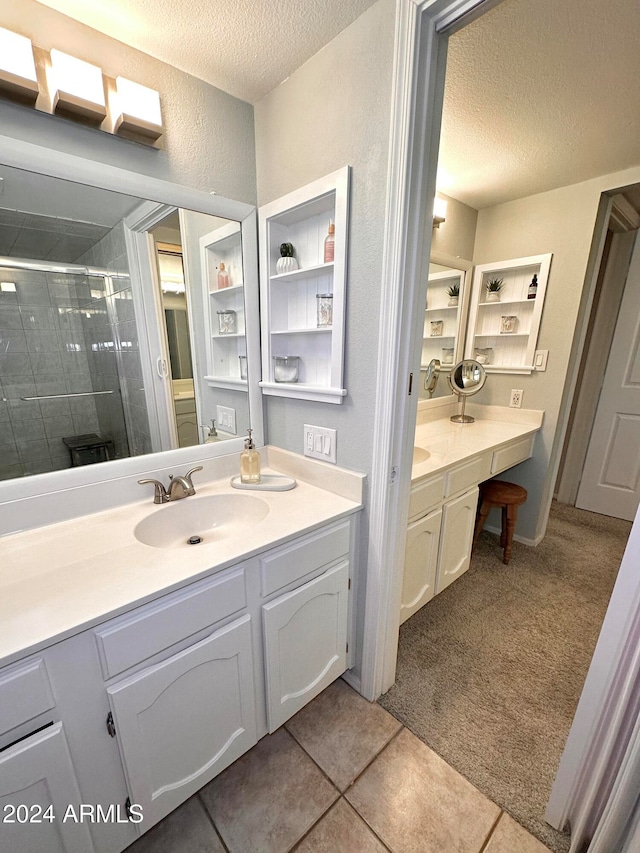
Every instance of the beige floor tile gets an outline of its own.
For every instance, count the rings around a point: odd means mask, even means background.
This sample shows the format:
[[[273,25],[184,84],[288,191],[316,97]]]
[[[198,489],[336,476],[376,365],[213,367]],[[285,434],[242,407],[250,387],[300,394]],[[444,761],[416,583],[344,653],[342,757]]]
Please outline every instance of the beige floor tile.
[[[224,842],[232,853],[283,853],[291,848],[325,812],[338,797],[338,792],[290,735],[283,728],[264,738],[259,743],[199,792]]]
[[[503,812],[486,848],[485,853],[530,853],[550,853],[549,849],[522,827],[508,815]]]
[[[401,724],[379,705],[369,702],[357,693],[339,678],[285,725],[296,739],[339,788],[343,792],[400,728]]]
[[[295,853],[360,853],[386,853],[387,849],[376,837],[362,820],[344,799],[340,799],[320,821],[295,849]]]
[[[476,789],[405,728],[390,744],[362,775],[345,796],[381,839],[396,853],[479,853],[481,848],[500,812],[499,808]]]
[[[190,799],[128,847],[126,853],[186,853],[224,853],[224,848],[220,841],[202,804],[196,796]]]

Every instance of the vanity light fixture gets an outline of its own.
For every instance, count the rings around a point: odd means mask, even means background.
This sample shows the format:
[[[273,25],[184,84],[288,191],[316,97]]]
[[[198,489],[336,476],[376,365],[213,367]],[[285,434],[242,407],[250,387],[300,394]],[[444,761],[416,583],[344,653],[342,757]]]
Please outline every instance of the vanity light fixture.
[[[34,105],[39,92],[33,50],[30,39],[0,27],[0,91],[11,96]]]
[[[446,220],[447,202],[446,200],[435,196],[433,211],[433,227],[438,228]]]
[[[51,49],[51,65],[48,71],[48,82],[52,104],[52,111],[56,113],[68,113],[97,124],[101,123],[106,116],[106,105],[102,70],[98,67],[56,49]]]
[[[114,97],[116,108],[114,112],[114,132],[119,133],[126,132],[141,136],[153,141],[157,140],[162,134],[162,119],[159,93],[152,89],[119,76],[116,79],[116,89]]]

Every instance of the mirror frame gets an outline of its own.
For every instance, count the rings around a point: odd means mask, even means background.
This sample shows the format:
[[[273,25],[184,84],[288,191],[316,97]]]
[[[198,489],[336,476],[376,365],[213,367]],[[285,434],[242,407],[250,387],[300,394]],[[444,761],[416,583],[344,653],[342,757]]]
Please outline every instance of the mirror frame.
[[[259,386],[261,365],[258,279],[257,215],[255,206],[116,167],[0,135],[0,164],[30,172],[131,196],[141,200],[195,211],[239,222],[242,236],[242,256],[244,269],[248,370],[248,389],[250,417],[256,446],[264,446],[264,418],[262,394]],[[175,466],[190,466],[194,463],[239,452],[244,447],[244,437],[224,441],[112,460],[106,465],[77,467],[0,482],[0,503],[47,496],[76,487],[140,476]]]

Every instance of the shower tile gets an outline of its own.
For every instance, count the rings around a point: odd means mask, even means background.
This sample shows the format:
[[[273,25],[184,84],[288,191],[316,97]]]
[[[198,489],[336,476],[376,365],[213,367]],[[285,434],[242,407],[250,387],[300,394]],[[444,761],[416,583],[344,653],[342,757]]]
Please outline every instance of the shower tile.
[[[6,480],[21,477],[23,474],[23,468],[21,464],[8,465],[4,465],[0,458],[0,480]]]
[[[56,469],[51,459],[46,459],[31,459],[23,462],[22,465],[24,475],[31,475],[44,473],[48,473]]]
[[[90,416],[82,415],[77,416],[73,416],[73,434],[100,433],[101,427],[98,418],[94,415]]]
[[[47,441],[51,458],[57,465],[59,460],[68,460],[70,464],[70,454],[68,449],[64,443],[63,443],[61,438],[54,438]]]
[[[40,280],[30,280],[16,281],[18,301],[21,306],[51,305],[49,291],[46,279],[44,274],[40,274],[43,278]]]
[[[35,377],[42,374],[54,374],[59,375],[63,373],[62,362],[61,357],[59,353],[30,353],[29,358],[32,371]]]
[[[49,306],[21,306],[20,311],[23,328],[26,330],[36,329],[37,330],[51,330],[57,328],[55,309]]]
[[[13,443],[0,446],[0,466],[20,465],[21,463],[16,444],[13,441]]]
[[[11,377],[17,377],[21,375],[25,375],[25,369],[28,369],[28,364],[25,366],[25,360],[27,357],[23,352],[12,352],[4,353],[0,352],[0,375],[7,380]]]
[[[138,352],[123,352],[121,355],[122,371],[123,375],[128,378],[137,378],[142,379],[142,371],[140,357]]]
[[[47,274],[47,288],[51,305],[63,305],[70,308],[77,307],[78,301],[75,289],[70,281],[68,276],[63,276],[59,274]]]
[[[24,333],[26,340],[27,348],[30,353],[54,353],[59,351],[59,345],[56,331],[39,330],[26,330]]]
[[[24,222],[27,214],[19,211],[1,208],[0,209],[0,225],[13,225],[19,228]]]
[[[90,373],[88,369],[85,373],[65,374],[67,389],[67,393],[86,393],[94,390]]]
[[[16,330],[2,330],[0,333],[0,353],[22,353],[27,352],[27,339],[24,331]]]
[[[135,320],[134,304],[130,288],[124,291],[115,295],[114,300],[115,309],[118,322],[123,322]]]
[[[0,306],[17,306],[18,302],[17,292],[7,291],[0,291]],[[8,277],[1,277],[0,281],[8,281]]]
[[[13,429],[16,436],[25,441],[40,441],[46,439],[43,420],[38,418],[33,418],[28,420],[16,421],[13,424]]]
[[[18,438],[16,443],[19,454],[23,464],[35,461],[50,460],[49,448],[46,440],[29,441],[24,439]]]
[[[10,378],[4,376],[3,385],[5,396],[11,401],[18,400],[23,397],[34,396],[36,392],[35,382],[31,374],[24,374]]]
[[[0,330],[23,330],[22,321],[20,313],[20,309],[17,304],[7,305],[0,304]]]
[[[47,439],[51,439],[75,434],[74,429],[73,421],[71,417],[51,417],[49,418],[44,418],[44,426]]]
[[[0,429],[4,428],[4,424],[8,423],[10,421],[9,404],[5,400],[0,400]],[[1,396],[5,396],[4,390],[0,391]]]
[[[10,398],[8,403],[11,422],[13,423],[19,420],[24,420],[32,418],[36,418],[41,416],[40,405],[38,401],[23,401],[19,399],[11,399],[10,395],[5,392],[5,395]]]
[[[39,402],[42,417],[47,419],[56,418],[64,418],[71,419],[70,403],[68,399],[54,399],[50,400],[42,400]]]
[[[67,385],[63,376],[53,375],[38,375],[35,380],[37,394],[42,396],[47,395],[67,394]]]
[[[90,397],[69,398],[70,411],[73,417],[87,416],[85,417],[95,416],[96,408],[94,398]]]
[[[39,229],[28,227],[24,227],[20,232],[15,241],[12,249],[14,257],[19,257],[30,258],[35,260],[46,259],[48,254],[60,239],[60,235]]]

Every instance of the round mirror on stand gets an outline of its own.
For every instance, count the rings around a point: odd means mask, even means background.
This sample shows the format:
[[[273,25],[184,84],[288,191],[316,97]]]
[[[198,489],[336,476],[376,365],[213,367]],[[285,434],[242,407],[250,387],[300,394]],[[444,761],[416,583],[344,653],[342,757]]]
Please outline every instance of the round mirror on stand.
[[[426,369],[424,384],[425,391],[429,393],[430,398],[432,397],[438,383],[439,375],[441,364],[439,359],[434,358],[430,362]]]
[[[450,417],[451,421],[457,423],[473,423],[475,419],[471,416],[465,414],[466,398],[475,394],[484,386],[487,374],[483,366],[477,361],[470,359],[465,359],[454,366],[449,375],[448,380],[453,392],[463,399],[461,413]]]

